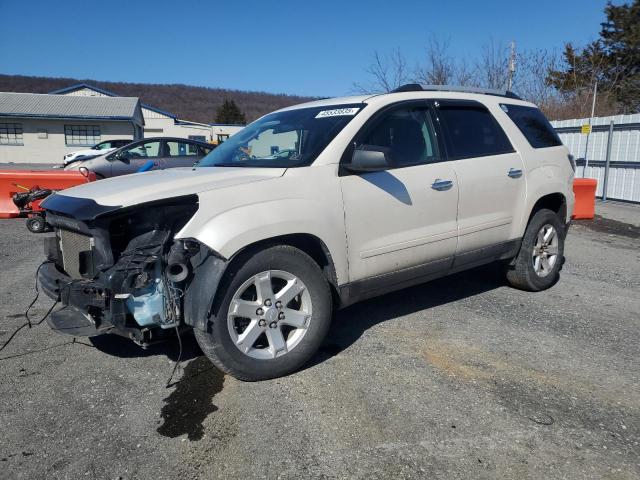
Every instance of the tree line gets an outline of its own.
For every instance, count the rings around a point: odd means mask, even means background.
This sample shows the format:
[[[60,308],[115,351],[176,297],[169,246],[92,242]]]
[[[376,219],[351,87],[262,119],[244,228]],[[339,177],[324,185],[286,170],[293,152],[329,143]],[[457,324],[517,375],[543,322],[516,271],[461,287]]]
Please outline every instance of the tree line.
[[[561,53],[543,49],[519,51],[513,55],[510,46],[491,40],[485,44],[480,55],[472,62],[450,55],[450,40],[431,37],[425,48],[423,57],[417,66],[412,66],[399,48],[385,54],[375,52],[372,61],[365,71],[367,81],[354,83],[355,90],[368,93],[390,91],[405,83],[418,83],[432,85],[454,85],[506,90],[509,82],[510,62],[514,61],[515,67],[512,77],[512,90],[523,98],[539,105],[550,119],[582,118],[590,115],[594,89],[597,82],[597,116],[640,113],[640,0],[615,6],[610,1],[605,8],[606,21],[602,23],[599,38],[580,48],[567,41]]]

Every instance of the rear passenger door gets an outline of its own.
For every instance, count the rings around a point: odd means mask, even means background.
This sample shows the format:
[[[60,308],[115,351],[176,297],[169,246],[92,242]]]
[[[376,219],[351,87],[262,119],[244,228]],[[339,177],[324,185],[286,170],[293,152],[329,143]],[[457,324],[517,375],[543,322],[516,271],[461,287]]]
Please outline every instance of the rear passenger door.
[[[202,150],[199,145],[186,141],[170,140],[165,141],[164,152],[161,161],[161,168],[165,169],[169,168],[184,167],[191,167],[198,159],[202,158]]]
[[[458,240],[454,268],[499,256],[513,246],[513,226],[519,222],[518,214],[525,199],[526,187],[523,162],[520,155],[514,149],[504,131],[485,105],[475,101],[448,101],[435,101],[433,111],[441,131],[448,157],[457,177],[459,189],[458,216]]]

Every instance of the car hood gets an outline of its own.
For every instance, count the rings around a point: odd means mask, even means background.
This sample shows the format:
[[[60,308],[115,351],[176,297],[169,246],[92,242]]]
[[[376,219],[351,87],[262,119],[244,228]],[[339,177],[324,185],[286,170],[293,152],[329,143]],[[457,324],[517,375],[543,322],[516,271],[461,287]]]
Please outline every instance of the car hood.
[[[248,183],[261,181],[282,176],[286,170],[285,168],[208,167],[195,168],[187,167],[153,171],[121,176],[80,185],[51,195],[41,205],[46,209],[72,214],[71,210],[64,212],[61,206],[76,199],[90,201],[91,204],[106,207],[109,211],[134,205],[198,193]]]

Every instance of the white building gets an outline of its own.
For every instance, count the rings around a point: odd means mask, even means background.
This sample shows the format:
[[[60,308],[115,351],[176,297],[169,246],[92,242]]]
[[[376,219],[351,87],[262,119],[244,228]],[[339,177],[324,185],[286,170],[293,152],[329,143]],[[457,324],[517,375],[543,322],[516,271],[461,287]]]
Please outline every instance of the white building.
[[[144,132],[144,137],[170,137],[187,138],[219,144],[244,127],[240,125],[212,124],[206,124],[179,119],[172,114],[146,104],[141,104],[142,111],[145,123]],[[90,85],[82,83],[51,92],[51,94],[70,96],[111,97],[118,97],[115,93]]]
[[[85,97],[44,94],[0,92],[0,163],[43,163],[60,164],[65,154],[111,139],[142,139],[145,123],[138,98],[130,97]]]

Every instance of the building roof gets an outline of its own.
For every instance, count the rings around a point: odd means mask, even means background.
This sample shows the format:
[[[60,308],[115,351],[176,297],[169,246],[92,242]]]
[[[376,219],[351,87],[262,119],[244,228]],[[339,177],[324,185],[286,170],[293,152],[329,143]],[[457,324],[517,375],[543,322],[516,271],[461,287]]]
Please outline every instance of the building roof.
[[[60,118],[121,120],[130,120],[140,124],[144,123],[138,97],[93,97],[24,93],[0,92],[0,116]]]
[[[90,89],[107,96],[119,96],[113,92],[106,90],[100,88],[95,86],[84,83],[72,85],[71,86],[49,92],[49,94],[64,94],[83,89]]]
[[[77,84],[50,92],[50,94],[55,95],[62,95],[79,90],[86,89],[92,90],[103,95],[111,97],[119,97],[119,95],[113,92],[85,83]],[[171,118],[175,120],[177,119],[177,116],[169,112],[164,111],[160,109],[147,104],[141,103],[141,107]]]

